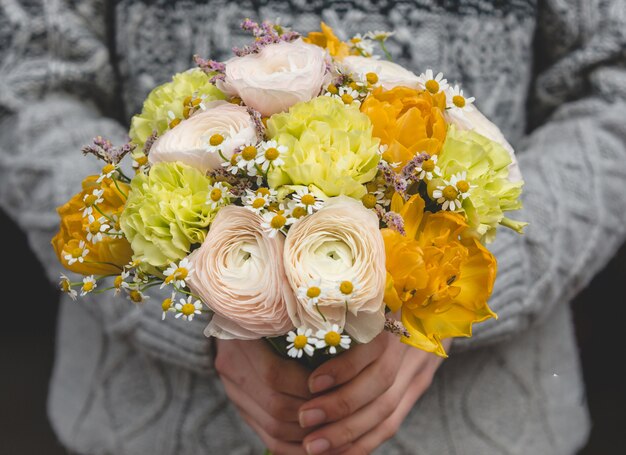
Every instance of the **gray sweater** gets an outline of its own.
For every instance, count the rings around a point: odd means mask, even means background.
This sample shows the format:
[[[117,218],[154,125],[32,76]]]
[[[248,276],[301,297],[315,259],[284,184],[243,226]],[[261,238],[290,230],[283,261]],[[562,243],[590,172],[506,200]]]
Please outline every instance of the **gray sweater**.
[[[396,436],[379,450],[384,454],[525,454],[548,455],[571,454],[586,440],[589,425],[568,303],[610,258],[626,236],[626,6],[625,0],[524,0],[300,1],[123,0],[111,3],[104,0],[4,0],[0,2],[0,203],[27,232],[33,248],[56,281],[60,270],[48,244],[58,225],[55,209],[74,193],[94,162],[80,156],[80,147],[98,134],[123,142],[129,119],[151,88],[191,65],[192,54],[224,59],[230,48],[248,39],[236,29],[241,18],[277,18],[303,32],[317,28],[320,16],[345,37],[369,30],[397,30],[389,46],[400,62],[419,72],[431,67],[462,83],[484,113],[498,124],[516,148],[526,183],[523,211],[516,217],[531,222],[524,237],[503,230],[491,248],[499,260],[499,274],[490,304],[500,319],[476,325],[472,339],[460,340]],[[63,301],[59,318],[56,361],[49,394],[49,415],[58,437],[70,450],[86,454],[259,454],[263,446],[229,402],[212,367],[211,342],[201,334],[206,321],[200,318],[189,324],[171,318],[161,323],[159,303],[140,308],[106,295],[91,301]]]

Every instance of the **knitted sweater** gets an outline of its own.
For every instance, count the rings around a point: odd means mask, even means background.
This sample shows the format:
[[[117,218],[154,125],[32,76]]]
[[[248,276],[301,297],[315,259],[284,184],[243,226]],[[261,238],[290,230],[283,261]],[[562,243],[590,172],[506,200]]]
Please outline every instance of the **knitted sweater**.
[[[456,341],[452,352],[395,437],[379,449],[382,454],[572,454],[585,441],[589,426],[568,303],[606,263],[626,236],[626,2],[622,0],[448,0],[360,1],[188,0],[45,0],[0,0],[0,203],[27,232],[33,248],[56,281],[60,270],[49,243],[59,223],[54,209],[74,194],[94,163],[80,156],[79,148],[97,134],[122,142],[132,113],[138,112],[146,92],[192,64],[192,54],[224,59],[230,48],[248,39],[236,28],[241,18],[277,18],[301,31],[315,30],[321,17],[345,38],[366,30],[397,30],[388,46],[399,62],[418,72],[431,67],[464,84],[466,92],[477,98],[479,108],[498,125],[516,148],[525,180],[524,209],[516,217],[531,222],[524,237],[502,229],[491,248],[499,262],[499,273],[490,303],[500,319],[475,325],[473,338]],[[49,415],[59,439],[71,450],[86,454],[140,454],[261,453],[262,443],[237,415],[212,367],[211,342],[201,334],[207,319],[199,318],[189,325],[172,319],[161,322],[159,305],[133,306],[126,301],[104,296],[82,303],[63,300],[59,320],[56,361],[49,394]]]

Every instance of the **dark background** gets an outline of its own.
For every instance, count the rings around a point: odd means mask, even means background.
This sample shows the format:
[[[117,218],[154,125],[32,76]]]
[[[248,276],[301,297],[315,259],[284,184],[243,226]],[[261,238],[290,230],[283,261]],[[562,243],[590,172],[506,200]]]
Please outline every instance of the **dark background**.
[[[46,417],[47,388],[53,362],[55,328],[57,308],[57,292],[45,278],[41,267],[30,251],[22,233],[0,210],[0,231],[5,242],[1,268],[2,298],[3,309],[0,330],[0,455],[54,455],[68,453],[57,442]],[[621,373],[616,366],[622,364],[626,358],[626,343],[623,332],[626,319],[626,249],[624,246],[611,263],[573,303],[589,404],[593,425],[590,441],[580,455],[594,455],[624,453],[624,426],[623,411],[626,407],[626,375],[622,366]]]

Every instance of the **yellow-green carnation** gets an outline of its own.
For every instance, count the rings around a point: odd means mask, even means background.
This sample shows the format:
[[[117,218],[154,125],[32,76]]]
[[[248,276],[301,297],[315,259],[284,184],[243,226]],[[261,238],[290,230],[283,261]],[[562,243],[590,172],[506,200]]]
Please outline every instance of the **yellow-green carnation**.
[[[183,119],[184,101],[188,97],[202,98],[206,102],[225,98],[225,95],[210,82],[210,77],[200,69],[192,69],[174,75],[171,81],[163,84],[152,90],[144,102],[141,114],[135,115],[132,119],[129,134],[131,141],[141,149],[147,138],[156,130],[159,135],[167,130],[171,119],[167,113],[172,112],[177,119]]]
[[[444,179],[449,181],[455,174],[466,172],[466,181],[472,186],[469,197],[463,200],[462,207],[466,214],[469,225],[469,232],[481,238],[482,241],[491,242],[495,238],[496,228],[500,224],[520,232],[526,224],[506,218],[504,212],[518,210],[522,207],[520,196],[524,181],[510,182],[509,177],[509,166],[512,162],[509,153],[499,144],[473,131],[462,131],[450,124],[443,147],[438,157],[438,163]],[[428,191],[431,198],[436,187],[444,185],[442,179],[437,178],[430,181],[428,185]]]
[[[274,188],[284,185],[314,185],[328,196],[346,195],[355,198],[361,198],[366,192],[364,185],[375,177],[379,160],[379,139],[372,136],[372,125],[368,117],[360,112],[357,106],[346,105],[338,99],[322,96],[307,102],[298,103],[290,108],[288,113],[273,114],[267,122],[267,130],[269,137],[288,148],[284,158],[284,164],[271,170],[268,176],[269,185]]]
[[[212,180],[196,169],[178,162],[155,163],[148,174],[139,173],[132,180],[130,193],[120,220],[121,227],[131,245],[134,254],[133,258],[153,267],[161,268],[188,255],[193,245],[202,243],[207,235],[208,227],[219,208],[212,209],[207,202]]]

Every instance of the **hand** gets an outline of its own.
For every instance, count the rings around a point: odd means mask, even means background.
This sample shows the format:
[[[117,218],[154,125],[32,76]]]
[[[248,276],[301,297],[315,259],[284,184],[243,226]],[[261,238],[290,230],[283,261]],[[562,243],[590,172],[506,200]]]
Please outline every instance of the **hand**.
[[[247,423],[254,429],[268,449],[275,455],[290,454],[298,455],[305,453],[300,442],[311,429],[303,429],[298,423],[298,410],[311,396],[307,384],[310,371],[292,360],[280,358],[264,340],[247,341],[218,339],[215,367],[224,385],[226,393]]]
[[[313,428],[319,425],[324,425],[305,437],[303,445],[308,455],[315,455],[325,453],[368,454],[385,441],[393,436],[419,397],[427,390],[442,359],[437,356],[406,345],[393,335],[383,332],[369,344],[355,346],[345,353],[336,358],[326,362],[314,371],[309,378],[309,388],[312,393],[326,392],[301,405],[299,412],[299,421],[303,428]],[[444,346],[449,348],[450,341],[446,340]]]

